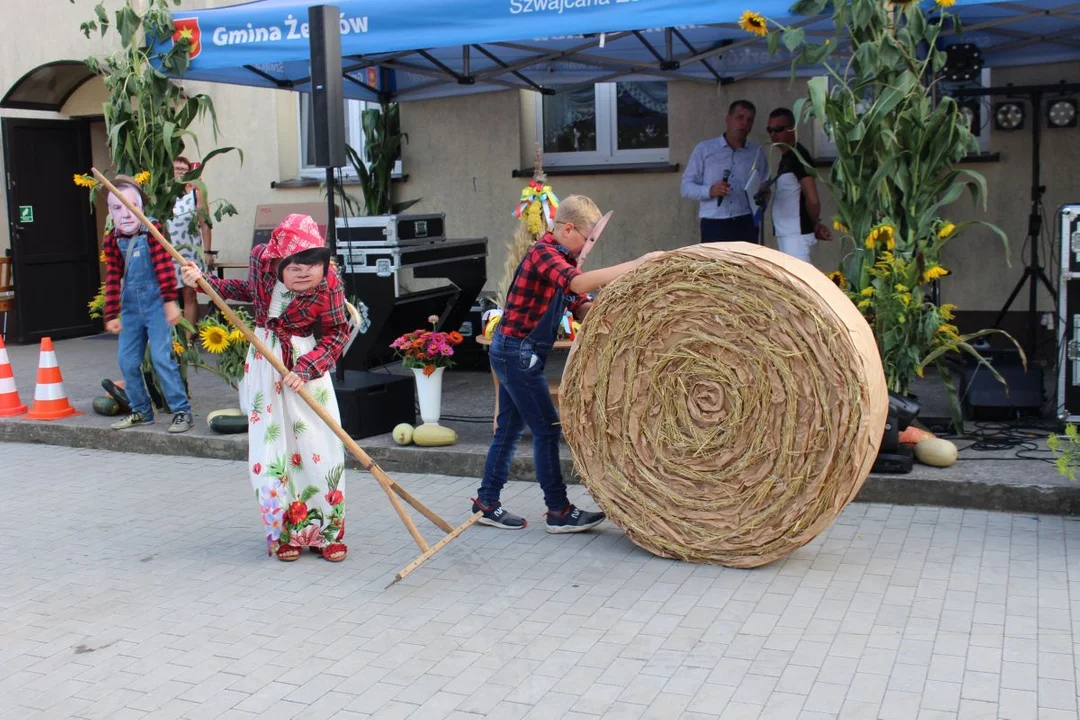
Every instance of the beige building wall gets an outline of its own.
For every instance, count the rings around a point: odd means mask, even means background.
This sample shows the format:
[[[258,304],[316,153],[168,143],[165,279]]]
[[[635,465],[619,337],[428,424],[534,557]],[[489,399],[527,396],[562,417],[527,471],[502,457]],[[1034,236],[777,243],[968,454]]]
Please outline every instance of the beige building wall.
[[[535,140],[534,93],[508,91],[403,104],[401,113],[403,129],[410,137],[403,150],[403,169],[408,181],[395,185],[396,200],[422,198],[414,212],[446,212],[448,232],[454,237],[489,237],[488,289],[499,285],[507,244],[516,226],[510,215],[527,178],[512,178],[513,170],[531,167]],[[696,203],[679,198],[680,175],[696,142],[720,134],[727,105],[740,97],[753,101],[760,110],[752,140],[764,143],[767,110],[778,105],[792,106],[805,89],[803,81],[757,80],[722,87],[686,82],[672,83],[669,88],[670,162],[679,166],[677,172],[638,174],[551,175],[550,182],[560,196],[584,192],[605,208],[616,211],[609,229],[589,260],[591,268],[616,263],[655,249],[680,247],[697,241]],[[270,184],[296,178],[299,159],[297,96],[290,92],[191,82],[186,84],[190,92],[206,92],[216,102],[220,131],[216,144],[206,123],[196,128],[202,148],[187,150],[196,159],[215,146],[235,145],[244,151],[243,164],[236,153],[216,158],[205,174],[212,198],[227,197],[240,213],[216,226],[213,241],[222,261],[244,261],[250,244],[255,207],[262,203],[320,201],[319,187],[272,188]],[[999,161],[971,166],[988,177],[991,204],[985,218],[997,223],[1011,236],[1009,254],[990,232],[972,231],[946,251],[946,263],[955,273],[943,282],[944,299],[971,310],[997,310],[1022,272],[1021,252],[1027,227],[1031,134],[1029,125],[1013,135],[992,131],[991,150],[1001,154]],[[5,0],[5,10],[29,21],[0,46],[0,92],[4,92],[23,75],[42,64],[61,59],[78,59],[107,50],[98,39],[85,40],[78,24],[92,15],[91,4],[32,0]],[[1080,201],[1080,192],[1074,171],[1080,160],[1080,129],[1044,131],[1043,182],[1048,188],[1044,201],[1049,221],[1044,231],[1054,236],[1054,212],[1061,203]],[[1080,76],[1080,63],[1037,68],[994,70],[993,84],[1059,81]],[[99,80],[89,82],[69,100],[62,115],[5,111],[0,114],[60,117],[99,115],[104,92]],[[819,244],[814,253],[815,265],[825,270],[834,269],[842,252],[838,242]],[[101,123],[92,127],[95,163],[108,163]],[[0,253],[9,245],[6,201],[0,204]],[[966,197],[950,213],[958,220],[974,216]],[[184,8],[229,4],[227,0],[185,0]],[[800,139],[813,150],[811,128],[803,128]],[[1026,293],[1013,306],[1014,311],[1026,308]],[[831,217],[831,202],[825,190],[826,217]],[[120,0],[107,0],[109,9],[119,6]]]

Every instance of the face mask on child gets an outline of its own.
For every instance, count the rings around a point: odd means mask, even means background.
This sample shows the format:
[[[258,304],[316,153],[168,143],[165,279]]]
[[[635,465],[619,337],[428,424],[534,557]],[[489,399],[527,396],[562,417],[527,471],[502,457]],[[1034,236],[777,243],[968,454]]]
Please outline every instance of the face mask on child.
[[[114,227],[119,233],[129,236],[136,234],[142,225],[140,221],[115,195],[110,194],[108,200],[108,208]],[[118,189],[130,203],[142,211],[143,205],[141,195],[136,189],[129,186],[125,186]]]
[[[322,262],[315,264],[304,264],[292,262],[285,266],[281,274],[283,282],[288,290],[295,292],[305,292],[316,287],[322,282],[324,275],[324,266]]]

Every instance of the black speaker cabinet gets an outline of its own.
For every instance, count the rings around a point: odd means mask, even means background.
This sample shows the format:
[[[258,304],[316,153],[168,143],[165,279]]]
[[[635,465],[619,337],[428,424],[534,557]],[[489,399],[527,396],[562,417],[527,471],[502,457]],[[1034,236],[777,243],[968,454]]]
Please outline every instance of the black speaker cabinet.
[[[1008,384],[1004,386],[987,368],[979,365],[964,368],[960,383],[959,392],[965,417],[972,420],[1006,420],[1021,416],[1036,416],[1040,414],[1045,401],[1043,369],[1029,366],[1026,372],[1020,363],[999,365],[995,363],[994,367]]]
[[[340,25],[340,9],[332,5],[317,5],[309,7],[309,21],[312,123],[314,131],[314,147],[315,165],[319,167],[342,167],[347,164],[345,148],[345,112],[343,88]]]
[[[342,427],[352,438],[357,439],[390,433],[397,424],[404,423],[414,425],[416,421],[413,377],[385,373],[353,371],[345,370],[343,379],[339,379],[335,371],[331,374],[338,403]]]

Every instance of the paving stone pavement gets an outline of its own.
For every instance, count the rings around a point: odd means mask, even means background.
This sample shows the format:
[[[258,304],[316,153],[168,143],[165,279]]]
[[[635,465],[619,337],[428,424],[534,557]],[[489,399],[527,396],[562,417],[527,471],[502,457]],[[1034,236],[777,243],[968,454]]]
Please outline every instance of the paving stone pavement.
[[[756,570],[734,570],[658,559],[638,549],[610,524],[586,536],[550,536],[543,531],[541,493],[532,483],[510,483],[503,501],[533,523],[521,532],[474,526],[423,567],[389,590],[383,587],[417,552],[374,480],[353,471],[347,477],[349,559],[335,566],[313,555],[287,565],[267,557],[243,463],[0,443],[0,478],[7,495],[5,551],[0,559],[0,716],[16,718],[641,718],[1038,719],[1077,718],[1080,675],[1080,519],[876,504],[851,504],[829,531],[784,560]],[[476,479],[430,475],[400,475],[396,480],[453,524],[464,520]],[[583,487],[571,487],[571,498],[592,509]]]

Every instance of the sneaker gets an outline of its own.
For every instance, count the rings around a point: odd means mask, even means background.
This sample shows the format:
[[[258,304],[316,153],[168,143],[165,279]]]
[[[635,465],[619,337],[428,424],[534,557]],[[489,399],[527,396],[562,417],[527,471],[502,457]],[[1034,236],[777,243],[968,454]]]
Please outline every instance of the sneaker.
[[[149,425],[154,423],[154,416],[148,413],[146,414],[138,412],[133,412],[111,425],[112,429],[119,430],[125,429],[141,425]]]
[[[548,511],[546,521],[546,532],[555,534],[585,532],[595,527],[606,519],[606,515],[602,512],[590,512],[584,511],[572,505],[559,513]]]
[[[477,521],[482,524],[504,529],[522,529],[527,525],[527,521],[523,518],[515,515],[506,510],[500,503],[485,507],[474,498],[472,508],[472,512],[482,512],[483,516]]]
[[[193,421],[192,414],[188,412],[176,412],[167,431],[174,434],[186,432],[193,427]]]

